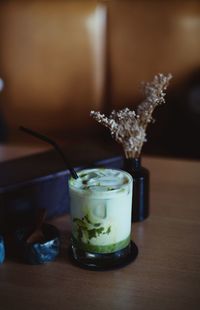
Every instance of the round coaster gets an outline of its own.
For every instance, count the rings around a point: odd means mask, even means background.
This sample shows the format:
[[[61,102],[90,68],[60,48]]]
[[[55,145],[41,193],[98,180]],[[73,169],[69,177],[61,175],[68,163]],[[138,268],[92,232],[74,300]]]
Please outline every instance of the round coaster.
[[[83,262],[75,258],[73,252],[72,246],[70,244],[69,251],[69,257],[72,263],[82,268],[95,271],[102,271],[111,270],[124,267],[134,261],[138,255],[138,248],[136,244],[132,241],[131,241],[129,246],[128,249],[127,255],[123,257],[120,257],[120,251],[114,253],[106,254],[97,254],[99,260],[101,256],[105,258],[103,260],[102,258],[102,264],[97,263],[96,265],[94,261],[90,262],[86,260]],[[111,260],[107,264],[107,258]],[[105,262],[103,262],[104,260],[105,259]],[[113,260],[112,258],[113,255]]]

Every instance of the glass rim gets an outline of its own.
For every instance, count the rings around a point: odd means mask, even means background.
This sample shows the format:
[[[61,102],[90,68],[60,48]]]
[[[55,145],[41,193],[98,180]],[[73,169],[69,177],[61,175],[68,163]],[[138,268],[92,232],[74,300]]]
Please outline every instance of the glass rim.
[[[121,185],[121,188],[117,189],[101,191],[93,191],[91,190],[78,188],[73,185],[72,182],[77,182],[71,176],[69,179],[69,189],[77,193],[83,194],[83,192],[86,196],[86,194],[94,196],[98,196],[104,194],[102,195],[110,196],[113,194],[123,194],[125,193],[121,191],[122,188],[130,186],[130,185],[133,181],[133,179],[131,175],[127,172],[121,169],[107,168],[100,168],[96,167],[94,168],[84,168],[77,172],[78,175],[83,172],[86,172],[98,170],[108,170],[120,172],[124,174],[127,178],[128,182]]]

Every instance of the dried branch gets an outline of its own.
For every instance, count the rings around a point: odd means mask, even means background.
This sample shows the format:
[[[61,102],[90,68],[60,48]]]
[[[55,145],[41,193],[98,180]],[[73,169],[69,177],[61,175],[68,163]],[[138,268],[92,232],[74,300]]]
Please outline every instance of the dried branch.
[[[144,101],[138,106],[137,111],[137,115],[134,110],[132,111],[127,108],[121,110],[117,112],[113,110],[109,117],[107,117],[99,112],[91,111],[90,115],[98,122],[110,129],[111,134],[114,139],[123,146],[126,158],[132,158],[139,157],[141,152],[142,147],[146,139],[146,130],[149,123],[153,121],[152,114],[155,108],[159,105],[165,102],[165,95],[164,91],[167,87],[172,76],[171,74],[165,75],[159,74],[154,77],[152,82],[147,83],[143,83],[143,90],[146,97]]]

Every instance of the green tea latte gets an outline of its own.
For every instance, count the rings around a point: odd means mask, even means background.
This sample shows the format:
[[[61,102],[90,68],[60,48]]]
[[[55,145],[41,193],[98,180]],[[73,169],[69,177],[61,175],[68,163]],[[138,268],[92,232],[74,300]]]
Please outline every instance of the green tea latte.
[[[83,170],[78,173],[79,179],[70,179],[69,183],[71,216],[72,220],[72,242],[73,246],[92,253],[112,253],[122,249],[128,246],[130,242],[131,228],[132,185],[132,179],[130,175],[124,171],[111,169],[103,169],[98,168],[92,169]]]

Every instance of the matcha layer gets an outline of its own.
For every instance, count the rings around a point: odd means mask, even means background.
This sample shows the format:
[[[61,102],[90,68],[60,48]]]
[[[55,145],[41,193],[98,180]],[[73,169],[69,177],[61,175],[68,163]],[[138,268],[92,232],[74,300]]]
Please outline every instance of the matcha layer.
[[[90,244],[86,244],[82,242],[78,241],[73,237],[72,238],[73,245],[74,245],[79,248],[87,252],[97,253],[101,253],[103,254],[108,253],[112,253],[120,250],[128,246],[130,242],[131,239],[130,236],[125,239],[117,243],[112,244],[108,245],[98,246]]]

